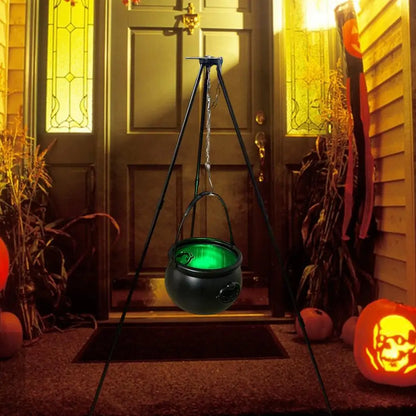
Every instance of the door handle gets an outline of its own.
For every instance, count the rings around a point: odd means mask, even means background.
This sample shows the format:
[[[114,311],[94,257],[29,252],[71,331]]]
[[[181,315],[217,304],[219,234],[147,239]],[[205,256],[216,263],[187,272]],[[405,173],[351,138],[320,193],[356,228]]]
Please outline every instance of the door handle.
[[[265,178],[264,173],[265,162],[266,152],[266,136],[264,131],[259,131],[255,136],[254,142],[258,149],[258,151],[260,162],[260,171],[258,175],[258,179],[259,183],[264,182]]]

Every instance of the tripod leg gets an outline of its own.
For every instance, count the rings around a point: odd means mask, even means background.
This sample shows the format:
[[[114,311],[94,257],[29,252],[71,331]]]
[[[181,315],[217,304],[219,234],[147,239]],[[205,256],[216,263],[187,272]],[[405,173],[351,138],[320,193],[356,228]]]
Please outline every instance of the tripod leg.
[[[194,197],[196,197],[198,193],[199,186],[200,172],[201,160],[202,150],[203,136],[205,121],[205,115],[207,100],[208,78],[210,75],[210,66],[205,65],[205,76],[203,90],[202,103],[200,124],[199,141],[197,155],[196,169],[195,176],[194,193]],[[193,237],[194,233],[195,218],[196,210],[196,204],[193,209],[192,215],[191,228],[191,237]]]
[[[266,210],[265,205],[255,178],[254,174],[244,142],[229,98],[219,66],[217,66],[217,76],[226,101],[227,105],[237,136],[247,168],[248,169],[250,178],[253,185],[258,203],[265,221],[268,233],[276,256],[281,269],[281,273],[286,285],[294,308],[295,314],[298,319],[304,338],[308,348],[309,354],[317,376],[329,414],[332,415],[332,411],[319,369],[312,350],[309,339],[307,335],[304,323],[297,306],[295,297],[291,289],[289,279],[285,271],[279,248],[273,232],[269,218]]]
[[[117,345],[121,331],[128,309],[135,288],[145,259],[158,218],[164,202],[164,199],[179,151],[182,140],[196,94],[197,89],[200,81],[204,65],[201,63],[194,85],[187,108],[171,161],[161,195],[153,219],[148,235],[146,239],[143,251],[132,282],[117,328],[109,354],[105,363],[103,371],[92,403],[88,414],[89,416],[93,415],[105,378],[107,372],[115,349]]]

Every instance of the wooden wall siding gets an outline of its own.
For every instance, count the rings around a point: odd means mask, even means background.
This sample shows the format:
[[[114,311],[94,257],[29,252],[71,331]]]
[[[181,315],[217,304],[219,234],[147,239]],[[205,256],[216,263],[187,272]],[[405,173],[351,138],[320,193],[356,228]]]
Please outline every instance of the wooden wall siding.
[[[9,38],[8,61],[8,88],[9,92],[7,102],[7,124],[13,126],[17,117],[22,113],[23,102],[24,82],[25,44],[25,15],[26,11],[25,0],[9,0],[10,4],[9,15]]]
[[[407,47],[409,51],[408,57],[409,59],[409,77],[408,82],[405,87],[405,91],[409,91],[408,98],[408,110],[410,114],[409,129],[409,138],[408,145],[411,150],[409,156],[410,162],[408,167],[412,180],[410,192],[412,201],[413,211],[408,213],[409,221],[409,225],[414,232],[413,239],[409,244],[408,252],[411,257],[413,262],[411,271],[408,275],[410,280],[410,286],[409,290],[412,294],[413,304],[416,304],[416,261],[415,257],[416,249],[416,232],[415,228],[416,218],[416,189],[415,172],[416,116],[416,2],[412,0],[408,2],[407,9],[408,23],[407,25],[408,31],[407,35],[408,43]]]
[[[379,283],[379,296],[415,305],[414,243],[413,158],[412,119],[408,104],[411,91],[408,87],[410,68],[409,60],[405,59],[410,53],[408,25],[408,15],[407,0],[389,0],[362,0],[358,20],[361,47],[368,91],[371,117],[370,134],[372,142],[372,150],[375,160],[375,212],[378,228],[378,233],[375,244],[375,275]]]
[[[7,114],[7,97],[6,93],[7,87],[7,68],[8,64],[7,60],[8,54],[8,22],[9,4],[9,0],[0,0],[0,130],[6,127],[5,126]]]

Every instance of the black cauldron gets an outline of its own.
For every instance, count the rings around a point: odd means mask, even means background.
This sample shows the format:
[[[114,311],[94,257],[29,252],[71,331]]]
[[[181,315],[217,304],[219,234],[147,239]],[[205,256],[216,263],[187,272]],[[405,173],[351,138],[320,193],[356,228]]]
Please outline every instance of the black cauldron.
[[[230,222],[227,209],[224,202],[220,196],[212,192],[204,192],[197,195],[189,205],[180,224],[175,243],[171,247],[168,254],[169,262],[165,275],[165,283],[166,289],[173,302],[183,310],[196,314],[214,314],[226,310],[238,298],[242,285],[242,275],[241,271],[242,255],[238,248],[234,245]],[[230,232],[230,242],[226,242],[212,238],[196,237],[178,241],[184,221],[197,202],[205,196],[214,196],[218,198],[224,207]]]

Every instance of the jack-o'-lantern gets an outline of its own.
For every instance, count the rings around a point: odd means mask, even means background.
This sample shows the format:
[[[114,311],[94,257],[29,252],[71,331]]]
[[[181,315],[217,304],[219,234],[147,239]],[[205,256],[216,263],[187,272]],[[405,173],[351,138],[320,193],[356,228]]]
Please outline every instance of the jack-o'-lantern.
[[[305,325],[306,333],[310,341],[321,341],[326,339],[332,334],[333,330],[333,324],[332,320],[328,314],[324,311],[317,308],[309,307],[301,310],[300,314]],[[297,318],[295,324],[295,328],[298,336],[302,338],[303,334]]]
[[[364,308],[356,324],[354,343],[354,357],[357,365],[362,374],[368,379],[378,383],[400,386],[409,386],[416,385],[416,308],[408,306],[384,299],[380,299],[371,303]]]

